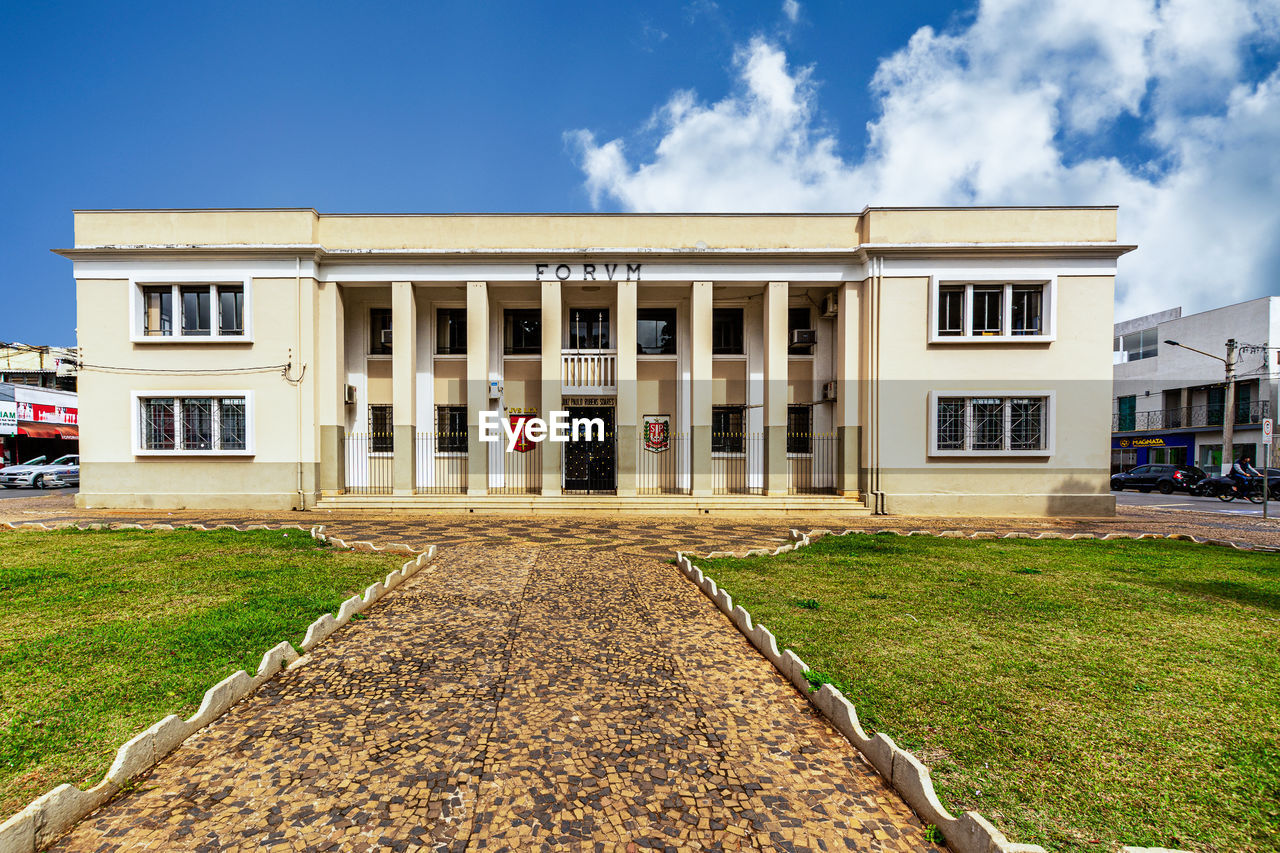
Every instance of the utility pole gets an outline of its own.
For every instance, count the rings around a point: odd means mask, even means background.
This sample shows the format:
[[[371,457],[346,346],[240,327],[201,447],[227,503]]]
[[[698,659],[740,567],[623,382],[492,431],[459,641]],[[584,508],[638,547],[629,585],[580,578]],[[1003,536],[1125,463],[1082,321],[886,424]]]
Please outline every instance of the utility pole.
[[[1237,342],[1233,337],[1226,342],[1227,356],[1223,358],[1183,344],[1173,340],[1164,340],[1165,344],[1176,347],[1180,347],[1217,360],[1223,363],[1225,368],[1225,382],[1223,424],[1222,469],[1220,473],[1225,476],[1230,472],[1234,457],[1233,441],[1234,437],[1235,401],[1235,381],[1237,357]]]
[[[1226,342],[1227,355],[1225,361],[1225,380],[1226,384],[1224,396],[1225,410],[1223,420],[1223,476],[1228,474],[1234,461],[1234,447],[1233,449],[1235,409],[1235,378],[1237,341],[1233,338]]]

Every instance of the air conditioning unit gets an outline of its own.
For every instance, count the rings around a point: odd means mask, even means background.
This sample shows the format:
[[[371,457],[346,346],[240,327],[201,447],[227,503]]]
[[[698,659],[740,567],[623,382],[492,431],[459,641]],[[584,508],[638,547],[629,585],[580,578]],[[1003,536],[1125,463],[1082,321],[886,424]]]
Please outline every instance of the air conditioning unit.
[[[501,381],[489,381],[489,399],[496,399],[501,398],[503,391],[503,386]]]
[[[838,313],[838,297],[836,293],[829,293],[824,296],[822,304],[822,318],[829,319],[837,317]]]
[[[837,381],[828,381],[823,384],[821,394],[822,401],[832,401],[836,400],[837,394]]]
[[[354,405],[356,402],[356,386],[347,383],[344,388],[344,403],[348,405]]]
[[[392,342],[392,329],[385,329],[381,331],[381,343],[385,346],[391,346]]]
[[[790,336],[790,346],[811,346],[816,344],[816,332],[812,329],[796,329],[791,331]]]

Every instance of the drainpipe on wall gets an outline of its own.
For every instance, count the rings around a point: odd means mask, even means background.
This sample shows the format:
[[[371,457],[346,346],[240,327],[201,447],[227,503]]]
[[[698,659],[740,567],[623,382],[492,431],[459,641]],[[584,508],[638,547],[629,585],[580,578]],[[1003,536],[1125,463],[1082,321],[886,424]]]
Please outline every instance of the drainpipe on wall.
[[[880,515],[886,514],[885,495],[882,489],[880,454],[881,436],[881,403],[880,398],[881,376],[881,311],[883,264],[883,258],[874,258],[872,262],[873,275],[872,284],[874,309],[872,315],[874,345],[872,349],[873,356],[872,375],[873,388],[872,441],[872,468],[871,473],[872,485],[873,513]]]
[[[297,427],[296,449],[297,453],[297,489],[298,503],[296,509],[301,510],[307,510],[303,482],[302,436],[303,432],[302,413],[302,384],[303,374],[295,384],[296,391]],[[296,345],[301,363],[302,347],[301,289],[300,270],[301,259],[299,255],[295,260],[295,287],[296,303],[295,308],[296,322]],[[290,363],[292,358],[290,353]]]

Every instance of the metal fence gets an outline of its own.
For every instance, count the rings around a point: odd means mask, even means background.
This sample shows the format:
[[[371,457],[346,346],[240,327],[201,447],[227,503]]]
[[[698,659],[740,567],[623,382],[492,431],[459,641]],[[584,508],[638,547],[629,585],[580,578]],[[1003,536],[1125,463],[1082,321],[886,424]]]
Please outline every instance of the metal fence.
[[[787,438],[788,448],[788,494],[833,494],[836,490],[836,475],[838,460],[838,448],[836,436],[832,434],[789,434]]]
[[[501,455],[503,469],[501,482],[497,485],[490,484],[489,494],[541,494],[542,483],[543,442],[525,442],[523,449],[507,452],[507,444],[503,442]]]
[[[711,466],[713,489],[714,494],[764,494],[764,437],[760,434],[724,434],[713,434]],[[694,459],[694,466],[705,465],[708,461]]]
[[[468,464],[468,432],[434,432],[415,434],[416,467],[415,494],[465,494],[467,490]]]
[[[641,495],[687,494],[691,491],[687,462],[689,450],[689,440],[687,434],[667,434],[665,446],[658,443],[650,445],[641,437],[634,451],[638,453],[636,472],[637,493]]]
[[[1154,411],[1117,413],[1113,415],[1112,431],[1120,432],[1212,427],[1220,427],[1224,424],[1225,404],[1210,404],[1197,406],[1177,407]],[[1235,425],[1259,424],[1270,415],[1270,401],[1241,401],[1235,404]]]
[[[391,434],[369,433],[352,433],[344,437],[345,491],[352,494],[390,494],[392,490],[393,440]]]

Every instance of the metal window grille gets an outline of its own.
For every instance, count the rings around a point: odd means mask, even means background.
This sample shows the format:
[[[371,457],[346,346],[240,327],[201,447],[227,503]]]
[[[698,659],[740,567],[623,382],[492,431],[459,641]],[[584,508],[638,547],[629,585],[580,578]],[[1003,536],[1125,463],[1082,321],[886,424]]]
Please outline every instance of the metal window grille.
[[[142,420],[141,431],[143,449],[152,450],[174,450],[177,446],[175,400],[171,398],[149,398],[141,400],[141,416]]]
[[[1048,403],[1045,397],[1005,397],[984,398],[940,397],[936,405],[936,449],[941,450],[1000,451],[1026,451],[1043,450],[1048,447],[1047,432]]]
[[[668,494],[686,494],[690,492],[689,478],[682,475],[683,462],[689,451],[689,440],[687,435],[667,432],[664,445],[660,439],[648,443],[642,435],[638,441],[637,482],[637,493],[643,495]]]
[[[247,421],[246,416],[246,407],[244,398],[221,398],[218,402],[218,414],[219,432],[218,439],[219,449],[226,450],[246,450]]]
[[[469,449],[468,445],[467,410],[465,406],[437,406],[437,440],[436,447],[438,452],[445,453],[467,453]]]
[[[1001,398],[978,398],[971,401],[972,415],[972,450],[1003,450],[1005,441],[1004,402]]]
[[[394,437],[392,427],[393,406],[386,404],[373,404],[368,407],[370,447],[370,452],[379,453],[394,453]]]
[[[1010,450],[1039,450],[1045,447],[1044,417],[1045,413],[1045,402],[1043,398],[1013,398],[1009,401],[1010,421]]]
[[[740,406],[714,406],[712,410],[711,449],[712,453],[744,453],[744,440],[745,408]]]
[[[790,454],[808,454],[812,452],[812,406],[806,405],[790,405],[787,410],[786,452]]]
[[[215,450],[213,419],[213,401],[209,398],[184,398],[181,402],[182,424],[182,436],[183,450]]]
[[[940,398],[937,402],[937,443],[939,449],[951,449],[962,450],[965,446],[965,420],[966,402],[964,398]]]

